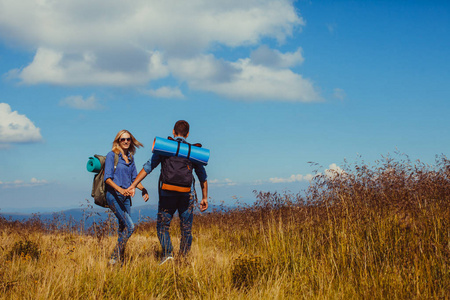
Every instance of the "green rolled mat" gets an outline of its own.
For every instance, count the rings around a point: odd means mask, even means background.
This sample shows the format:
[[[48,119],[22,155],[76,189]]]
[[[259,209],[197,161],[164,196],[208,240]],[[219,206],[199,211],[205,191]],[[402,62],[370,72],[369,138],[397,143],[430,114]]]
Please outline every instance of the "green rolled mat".
[[[89,157],[89,159],[87,163],[87,169],[90,173],[91,172],[99,173],[101,169],[101,163],[99,159],[95,157]]]

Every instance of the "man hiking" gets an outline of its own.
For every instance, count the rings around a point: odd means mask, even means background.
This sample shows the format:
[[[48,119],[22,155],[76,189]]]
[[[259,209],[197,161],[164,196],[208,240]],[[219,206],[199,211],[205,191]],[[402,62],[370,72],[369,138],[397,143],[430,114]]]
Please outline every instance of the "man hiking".
[[[200,203],[200,212],[205,211],[208,207],[207,193],[208,193],[207,175],[203,165],[192,161],[186,158],[177,156],[165,156],[153,153],[151,159],[146,162],[134,181],[128,189],[133,196],[136,186],[161,163],[161,172],[158,189],[159,195],[157,222],[157,234],[162,248],[163,256],[160,265],[168,261],[173,259],[173,249],[169,232],[170,224],[175,212],[178,210],[180,221],[181,234],[180,249],[180,255],[185,256],[189,253],[192,242],[192,235],[193,213],[195,198],[194,180],[192,172],[194,170],[199,180],[202,191],[202,199]],[[174,126],[173,133],[174,140],[181,143],[187,143],[186,139],[189,135],[189,123],[183,120],[178,120]]]

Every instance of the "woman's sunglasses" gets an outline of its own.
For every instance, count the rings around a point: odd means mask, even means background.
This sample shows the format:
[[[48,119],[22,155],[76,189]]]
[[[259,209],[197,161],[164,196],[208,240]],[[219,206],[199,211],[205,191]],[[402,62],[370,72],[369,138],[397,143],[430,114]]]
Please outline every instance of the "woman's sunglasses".
[[[127,141],[131,141],[131,138],[120,138],[119,141],[122,142]]]

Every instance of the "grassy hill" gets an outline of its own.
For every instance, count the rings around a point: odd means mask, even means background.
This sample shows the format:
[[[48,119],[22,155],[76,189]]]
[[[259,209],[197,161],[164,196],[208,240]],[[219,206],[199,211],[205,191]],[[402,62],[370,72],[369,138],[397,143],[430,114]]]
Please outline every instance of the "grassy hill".
[[[361,163],[344,166],[342,172],[325,172],[316,176],[307,192],[297,195],[259,192],[256,196],[254,205],[225,212],[217,211],[195,216],[193,229],[194,239],[191,254],[187,259],[175,258],[174,262],[158,266],[160,256],[154,221],[141,222],[128,243],[125,264],[121,267],[109,267],[106,262],[116,240],[114,222],[97,224],[82,233],[69,228],[45,226],[39,222],[15,222],[0,218],[0,297],[4,299],[242,299],[442,299],[450,295],[450,163],[444,156],[437,159],[435,167],[401,158],[395,160],[389,157],[371,167]],[[178,222],[174,219],[171,230],[175,249],[179,240]]]

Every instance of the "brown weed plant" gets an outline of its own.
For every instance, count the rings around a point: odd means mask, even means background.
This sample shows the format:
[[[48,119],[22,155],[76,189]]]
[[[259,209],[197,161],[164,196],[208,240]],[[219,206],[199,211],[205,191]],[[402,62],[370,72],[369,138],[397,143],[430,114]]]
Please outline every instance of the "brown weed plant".
[[[40,257],[41,251],[36,243],[32,241],[26,240],[24,241],[20,241],[16,242],[6,256],[7,260],[11,260],[16,256],[20,257],[25,260],[31,259],[38,260]]]
[[[234,260],[231,272],[231,278],[233,286],[237,288],[241,288],[245,289],[250,288],[254,285],[255,280],[257,280],[261,275],[263,271],[263,265],[261,259],[261,257],[249,254],[241,254]]]

